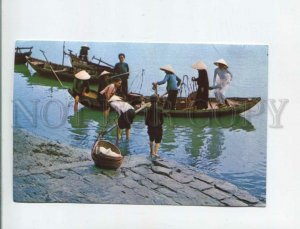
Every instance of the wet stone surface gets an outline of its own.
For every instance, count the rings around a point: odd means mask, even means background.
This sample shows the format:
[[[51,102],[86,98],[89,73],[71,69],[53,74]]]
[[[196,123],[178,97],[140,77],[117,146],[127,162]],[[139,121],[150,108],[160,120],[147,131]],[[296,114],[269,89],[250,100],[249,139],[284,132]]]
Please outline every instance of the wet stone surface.
[[[90,157],[90,150],[83,150],[59,143],[36,137],[23,130],[16,130],[14,134],[14,177],[13,181],[14,201],[19,202],[47,202],[56,203],[60,202],[73,203],[131,204],[156,205],[231,206],[245,207],[249,206],[264,207],[265,205],[252,195],[230,183],[199,173],[192,168],[181,165],[173,161],[168,161],[161,159],[153,161],[144,156],[125,156],[122,166],[117,170],[108,170],[97,168]]]

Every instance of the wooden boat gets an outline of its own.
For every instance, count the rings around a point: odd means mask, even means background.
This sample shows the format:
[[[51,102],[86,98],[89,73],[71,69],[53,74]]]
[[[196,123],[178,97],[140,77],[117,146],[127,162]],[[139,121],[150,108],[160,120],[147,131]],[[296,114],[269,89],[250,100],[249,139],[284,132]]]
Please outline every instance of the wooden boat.
[[[31,51],[33,47],[16,47],[15,50],[15,64],[25,64],[27,61],[26,56],[30,57],[32,53],[32,51]],[[24,52],[22,52],[22,50],[27,50]]]
[[[193,105],[194,101],[189,98],[183,97],[178,97],[176,104],[176,110],[168,110],[164,109],[163,112],[166,115],[170,117],[182,117],[186,118],[209,117],[215,117],[232,115],[233,116],[244,112],[250,109],[256,105],[262,99],[259,97],[246,98],[232,97],[227,99],[229,106],[218,107],[217,102],[215,98],[209,98],[209,107],[206,109],[196,109]]]
[[[35,58],[30,57],[26,57],[27,59],[28,64],[41,76],[47,77],[52,79],[56,79],[56,77],[52,71],[49,65],[46,61]],[[74,79],[74,71],[72,67],[62,65],[53,63],[50,62],[51,65],[55,73],[56,73],[60,80],[67,81],[73,81]]]
[[[42,76],[57,80],[56,79],[56,77],[52,71],[49,65],[46,61],[35,58],[30,57],[26,57],[29,64],[40,76]],[[50,62],[50,64],[52,67],[54,71],[61,81],[73,81],[75,76],[74,77],[76,70],[75,72],[73,67],[58,64]],[[91,74],[91,78],[89,81],[92,83],[98,83],[98,76],[92,75]]]
[[[103,111],[104,110],[103,105],[98,99],[97,95],[97,91],[93,90],[89,90],[89,93],[85,93],[82,97],[81,95],[79,102],[83,105],[89,108]],[[130,92],[127,97],[127,102],[134,106],[135,105],[141,104],[143,97],[141,94]],[[73,95],[72,89],[68,89],[69,94],[74,98],[74,93]]]
[[[200,117],[215,117],[232,115],[236,115],[244,112],[250,109],[262,100],[260,97],[245,98],[233,97],[227,99],[229,106],[225,106],[221,108],[219,108],[215,99],[216,98],[209,98],[209,105],[208,109],[200,110],[194,108],[192,99],[185,97],[178,97],[176,104],[176,110],[168,110],[164,109],[163,112],[166,115],[170,117],[195,118]],[[103,110],[97,98],[97,92],[90,90],[91,91],[80,99],[80,103],[86,107],[99,110]],[[145,96],[145,97],[140,94],[134,93],[130,93],[128,99],[131,104],[139,107],[142,101],[149,102],[149,97]],[[164,101],[163,99],[159,102],[163,105]],[[74,97],[70,88],[69,93]],[[139,114],[143,114],[143,111],[139,113]]]
[[[86,61],[82,60],[76,55],[72,53],[72,50],[69,50],[69,53],[64,53],[70,57],[70,59],[72,66],[76,72],[80,71],[81,70],[85,70],[91,75],[100,75],[103,71],[107,71],[108,72],[113,73],[114,70],[111,65],[108,64],[100,60],[98,60],[99,62],[98,64],[90,61]],[[104,63],[107,65],[102,65],[99,63]]]

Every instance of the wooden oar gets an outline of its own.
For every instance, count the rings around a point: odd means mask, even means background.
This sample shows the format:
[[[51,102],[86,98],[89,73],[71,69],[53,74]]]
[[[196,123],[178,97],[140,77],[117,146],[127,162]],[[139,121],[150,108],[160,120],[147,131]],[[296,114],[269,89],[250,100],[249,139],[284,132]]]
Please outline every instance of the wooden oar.
[[[51,70],[59,82],[64,89],[64,87],[62,83],[57,75],[53,69],[46,56],[44,51],[42,50],[40,50],[44,56],[48,65],[49,65]]]

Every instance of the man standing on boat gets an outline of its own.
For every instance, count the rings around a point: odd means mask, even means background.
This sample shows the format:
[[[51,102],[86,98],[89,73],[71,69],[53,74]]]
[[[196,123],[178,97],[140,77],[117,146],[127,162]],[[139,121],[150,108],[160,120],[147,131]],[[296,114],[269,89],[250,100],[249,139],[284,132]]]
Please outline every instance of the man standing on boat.
[[[215,90],[215,96],[219,107],[222,107],[226,105],[229,106],[228,102],[225,97],[225,93],[227,90],[232,80],[232,75],[230,71],[228,71],[228,66],[224,59],[220,59],[214,62],[214,64],[218,66],[215,70],[214,74],[213,83],[213,87]]]
[[[175,72],[173,69],[171,65],[166,65],[162,67],[159,69],[163,71],[166,73],[165,77],[162,81],[154,82],[152,83],[155,88],[157,85],[161,85],[166,83],[167,81],[167,91],[168,95],[167,100],[164,105],[164,109],[169,109],[174,110],[175,108],[178,91],[178,87],[179,87],[181,83],[181,79],[177,76],[176,77]]]
[[[84,61],[88,61],[88,50],[90,49],[87,45],[86,43],[85,45],[81,46],[80,55],[79,53],[79,58]]]
[[[121,78],[122,80],[122,94],[125,99],[128,93],[128,86],[129,70],[129,66],[125,61],[125,54],[123,53],[121,53],[118,55],[119,59],[119,63],[115,64],[114,70],[114,74]]]

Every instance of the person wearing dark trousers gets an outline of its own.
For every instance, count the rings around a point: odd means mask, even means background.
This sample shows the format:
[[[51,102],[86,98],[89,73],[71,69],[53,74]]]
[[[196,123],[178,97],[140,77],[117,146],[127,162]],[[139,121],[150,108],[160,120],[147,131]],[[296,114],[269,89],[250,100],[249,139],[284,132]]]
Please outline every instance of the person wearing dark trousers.
[[[159,69],[163,71],[166,73],[165,78],[161,81],[151,83],[155,86],[165,84],[167,81],[167,91],[168,95],[167,100],[164,105],[164,109],[168,109],[175,110],[176,106],[176,102],[178,91],[178,87],[179,87],[181,83],[181,79],[177,76],[176,77],[175,72],[173,69],[171,65],[166,65],[162,67]]]
[[[120,53],[118,56],[119,60],[119,63],[115,64],[114,71],[114,75],[118,75],[119,79],[120,77],[122,81],[122,95],[125,99],[128,93],[128,86],[129,70],[129,66],[125,61],[125,55],[124,53]]]
[[[197,82],[198,88],[196,94],[195,105],[197,109],[207,109],[208,107],[209,87],[209,83],[207,71],[207,66],[201,61],[199,61],[192,65],[192,68],[198,70],[198,78],[192,77],[192,81],[193,81]]]
[[[89,83],[88,81],[91,77],[84,69],[76,74],[75,75],[73,83],[72,92],[73,95],[75,99],[74,108],[74,112],[77,112],[78,110],[78,105],[80,98],[81,97],[87,93],[89,92]]]
[[[159,158],[158,154],[158,150],[162,139],[163,134],[163,130],[162,126],[164,121],[163,117],[163,113],[161,109],[162,108],[159,108],[157,103],[158,99],[158,96],[154,94],[150,97],[151,107],[146,110],[145,115],[145,124],[147,125],[148,129],[149,142],[150,150],[150,154],[151,158]]]

